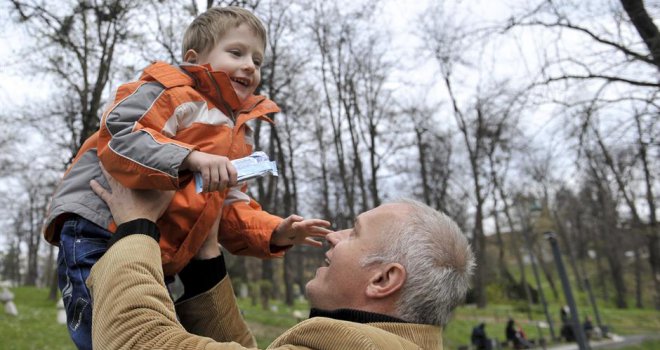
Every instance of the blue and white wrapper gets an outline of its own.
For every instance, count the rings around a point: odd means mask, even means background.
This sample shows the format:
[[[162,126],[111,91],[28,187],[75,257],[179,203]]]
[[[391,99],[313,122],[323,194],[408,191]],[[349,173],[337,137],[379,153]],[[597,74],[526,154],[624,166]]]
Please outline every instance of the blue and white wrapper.
[[[231,161],[237,172],[237,181],[242,182],[269,174],[273,176],[278,176],[277,166],[275,161],[271,161],[266,153],[261,151],[257,151],[246,157],[237,159]],[[195,171],[194,175],[196,190],[197,194],[203,192],[203,179],[201,173]]]

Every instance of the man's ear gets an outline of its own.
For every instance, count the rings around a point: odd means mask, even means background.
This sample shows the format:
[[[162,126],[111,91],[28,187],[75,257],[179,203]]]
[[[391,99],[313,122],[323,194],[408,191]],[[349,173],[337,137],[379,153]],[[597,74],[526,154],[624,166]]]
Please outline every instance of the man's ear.
[[[195,64],[197,63],[198,59],[198,54],[195,50],[191,49],[190,49],[185,53],[184,58],[184,62]]]
[[[375,269],[367,287],[366,293],[368,297],[375,298],[382,298],[387,297],[395,293],[401,289],[405,282],[407,274],[405,269],[400,263],[388,263],[390,264],[385,264]]]

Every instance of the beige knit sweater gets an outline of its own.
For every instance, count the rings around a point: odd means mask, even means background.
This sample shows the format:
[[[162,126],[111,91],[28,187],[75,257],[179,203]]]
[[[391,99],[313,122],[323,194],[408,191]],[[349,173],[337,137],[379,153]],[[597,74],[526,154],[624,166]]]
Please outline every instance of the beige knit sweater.
[[[93,343],[95,349],[239,349],[255,347],[255,342],[240,314],[229,279],[225,278],[211,290],[177,305],[176,310],[182,322],[177,321],[175,308],[164,285],[159,246],[152,238],[144,235],[131,235],[120,240],[112,246],[94,266],[87,282],[93,297]],[[389,322],[363,324],[320,317],[314,317],[291,328],[273,342],[268,349],[442,349],[441,329],[435,326]],[[207,336],[189,334],[186,329],[191,332]]]

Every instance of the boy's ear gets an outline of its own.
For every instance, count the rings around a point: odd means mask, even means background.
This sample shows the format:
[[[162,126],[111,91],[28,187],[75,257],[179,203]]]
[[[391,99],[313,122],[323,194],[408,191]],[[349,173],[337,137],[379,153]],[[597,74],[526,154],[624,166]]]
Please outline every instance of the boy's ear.
[[[198,54],[195,50],[191,49],[190,49],[185,53],[184,57],[184,61],[188,63],[195,64],[197,63]]]

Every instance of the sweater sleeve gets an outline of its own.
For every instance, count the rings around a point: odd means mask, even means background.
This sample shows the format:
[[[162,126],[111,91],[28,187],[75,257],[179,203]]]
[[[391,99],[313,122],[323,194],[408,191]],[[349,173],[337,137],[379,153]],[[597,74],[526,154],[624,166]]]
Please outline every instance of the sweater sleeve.
[[[151,189],[170,190],[179,188],[179,170],[182,162],[195,147],[173,139],[176,129],[178,107],[181,103],[176,92],[177,87],[168,89],[156,82],[139,81],[122,85],[117,91],[114,104],[107,109],[101,121],[98,144],[98,155],[103,165],[110,174],[125,186],[135,189]]]
[[[206,293],[201,293],[191,298],[176,304],[176,313],[180,321],[187,331],[197,335],[206,336],[220,342],[234,341],[244,346],[252,348],[256,347],[256,341],[241,315],[229,277],[225,275],[225,278]]]
[[[247,185],[231,188],[224,202],[218,236],[221,244],[233,254],[252,256],[262,258],[282,257],[288,247],[273,247],[270,243],[273,232],[283,219],[264,211],[259,204],[245,193]]]
[[[145,235],[130,235],[115,243],[93,267],[87,282],[93,297],[92,338],[95,349],[132,349],[136,348],[155,349],[246,349],[236,342],[218,343],[212,339],[187,333],[177,320],[175,309],[164,284],[164,276],[162,271],[159,246],[154,239]],[[220,328],[218,324],[233,328],[238,315],[234,300],[227,295],[231,292],[230,282],[226,277],[212,290],[187,302],[196,304],[197,320],[213,320],[214,326]],[[213,314],[222,309],[229,313],[223,314]],[[246,341],[245,337],[236,340]]]

